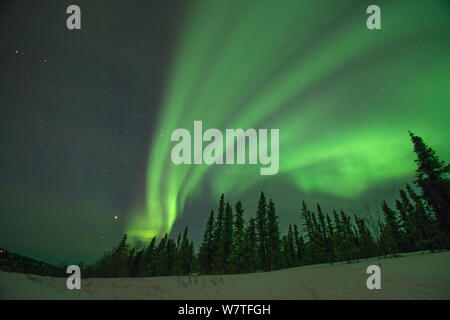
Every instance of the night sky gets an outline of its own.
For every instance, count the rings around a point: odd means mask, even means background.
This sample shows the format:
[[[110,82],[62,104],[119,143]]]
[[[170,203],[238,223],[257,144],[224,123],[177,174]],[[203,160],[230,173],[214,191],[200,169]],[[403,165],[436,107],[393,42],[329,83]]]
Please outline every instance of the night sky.
[[[147,241],[150,237],[170,232],[174,236],[188,224],[193,238],[198,244],[210,209],[216,208],[219,195],[223,192],[232,203],[242,199],[247,216],[253,215],[260,190],[276,202],[282,232],[290,222],[300,224],[299,207],[303,199],[312,206],[318,201],[326,211],[341,207],[349,213],[367,214],[366,206],[376,216],[381,200],[392,202],[402,184],[413,179],[415,165],[408,130],[415,132],[437,151],[442,160],[449,161],[450,5],[448,1],[123,1],[55,1],[3,1],[0,5],[0,139],[2,151],[0,161],[0,247],[52,262],[92,260],[116,244],[125,231],[132,240]],[[193,129],[193,120],[203,120],[203,128],[278,128],[280,132],[280,170],[276,176],[261,176],[257,165],[176,166],[170,161],[171,133],[176,128]],[[71,31],[66,28],[66,7],[72,4],[80,5],[82,30]],[[382,30],[368,30],[366,9],[372,3],[381,7]]]

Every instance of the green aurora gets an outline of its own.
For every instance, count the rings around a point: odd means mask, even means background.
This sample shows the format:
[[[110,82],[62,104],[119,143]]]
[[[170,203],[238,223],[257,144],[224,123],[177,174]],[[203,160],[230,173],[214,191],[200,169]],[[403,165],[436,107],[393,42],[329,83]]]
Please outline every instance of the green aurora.
[[[154,130],[148,160],[145,208],[137,211],[129,221],[126,232],[133,238],[144,239],[170,231],[175,221],[183,212],[188,198],[201,199],[200,187],[217,197],[221,193],[242,196],[253,186],[276,179],[305,193],[318,192],[339,198],[355,198],[374,187],[388,183],[394,179],[410,180],[415,168],[407,131],[411,130],[423,137],[446,160],[450,155],[448,144],[448,126],[450,98],[450,42],[448,35],[450,28],[450,7],[446,1],[377,1],[381,9],[382,30],[366,29],[366,7],[373,3],[357,1],[262,1],[196,1],[192,3],[180,27],[157,124]],[[203,120],[203,128],[278,128],[280,132],[280,168],[277,176],[261,176],[256,165],[229,166],[185,165],[176,166],[170,161],[171,132],[178,127],[192,130],[193,120]],[[204,208],[206,214],[210,208]]]

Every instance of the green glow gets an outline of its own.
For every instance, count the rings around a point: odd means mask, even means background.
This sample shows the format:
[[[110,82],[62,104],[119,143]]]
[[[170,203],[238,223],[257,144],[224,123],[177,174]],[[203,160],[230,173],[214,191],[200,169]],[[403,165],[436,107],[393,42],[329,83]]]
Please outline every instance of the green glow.
[[[205,128],[280,128],[280,175],[287,184],[292,184],[304,192],[318,192],[346,198],[356,197],[366,190],[396,178],[410,177],[414,170],[413,155],[407,133],[409,129],[424,137],[445,159],[450,155],[447,143],[450,94],[448,88],[450,68],[447,34],[450,27],[449,8],[445,1],[381,2],[382,30],[370,31],[365,27],[367,4],[361,5],[361,1],[280,1],[262,0],[257,2],[229,1],[196,1],[188,13],[180,34],[150,152],[146,189],[147,199],[145,214],[136,214],[126,230],[132,237],[146,238],[169,231],[178,215],[182,213],[187,197],[195,197],[199,185],[206,186],[215,194],[226,192],[243,193],[250,187],[272,177],[260,176],[257,166],[174,166],[170,159],[170,133],[177,128],[192,128],[193,120],[202,120]]]

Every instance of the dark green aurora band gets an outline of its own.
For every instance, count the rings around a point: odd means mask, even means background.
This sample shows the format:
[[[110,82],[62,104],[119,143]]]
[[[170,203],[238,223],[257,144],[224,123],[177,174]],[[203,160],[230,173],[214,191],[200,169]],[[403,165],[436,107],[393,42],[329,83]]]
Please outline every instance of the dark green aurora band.
[[[222,192],[239,197],[251,188],[275,179],[306,194],[315,192],[341,198],[355,198],[371,188],[385,184],[394,179],[410,179],[415,169],[407,130],[411,130],[424,137],[438,152],[443,160],[449,159],[448,130],[450,98],[450,7],[447,1],[376,1],[381,9],[382,30],[366,29],[366,8],[373,2],[357,1],[276,1],[270,0],[248,1],[192,1],[180,28],[157,124],[151,144],[147,173],[145,208],[137,211],[129,221],[126,232],[133,238],[144,239],[170,231],[177,217],[183,213],[187,199],[202,199],[199,189],[207,190],[216,197]],[[206,165],[174,165],[170,159],[172,131],[178,127],[192,130],[194,120],[203,120],[203,128],[278,128],[280,133],[280,169],[276,176],[261,176],[257,165],[210,166]]]

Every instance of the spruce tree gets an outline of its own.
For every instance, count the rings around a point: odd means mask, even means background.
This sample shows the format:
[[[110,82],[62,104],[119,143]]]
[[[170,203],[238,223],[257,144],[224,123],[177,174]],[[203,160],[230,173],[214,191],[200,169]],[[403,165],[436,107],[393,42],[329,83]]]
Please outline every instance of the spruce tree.
[[[319,204],[317,204],[318,215],[319,225],[320,243],[321,249],[324,252],[325,256],[321,259],[326,261],[327,262],[332,262],[333,258],[332,257],[332,251],[331,242],[328,235],[328,227],[326,224],[324,215]]]
[[[121,241],[120,241],[118,246],[116,247],[115,252],[117,254],[123,254],[127,251],[128,247],[127,242],[127,234],[124,234],[122,237]]]
[[[233,215],[232,208],[228,202],[227,201],[225,212],[224,220],[223,241],[222,248],[223,246],[223,264],[224,268],[223,268],[225,272],[229,272],[231,271],[229,267],[228,260],[232,250],[233,240]]]
[[[214,217],[214,213],[211,209],[210,215],[207,222],[206,227],[204,234],[202,243],[199,250],[199,262],[200,272],[206,274],[210,274],[212,271],[213,247]]]
[[[383,211],[386,225],[386,230],[390,235],[393,241],[390,248],[393,253],[397,253],[403,249],[402,243],[403,243],[402,235],[398,221],[396,213],[389,207],[385,201],[384,200],[381,206]]]
[[[312,225],[310,237],[310,247],[311,255],[313,263],[321,263],[325,262],[325,252],[323,239],[319,224],[317,220],[315,212],[310,212],[311,227]]]
[[[179,273],[176,267],[177,259],[177,253],[176,242],[172,239],[168,238],[165,250],[164,264],[164,268],[163,275],[170,275]]]
[[[129,268],[130,270],[130,274],[133,278],[134,277],[140,276],[140,267],[144,251],[144,249],[139,249],[141,250],[137,250],[135,255],[134,255]]]
[[[296,265],[297,255],[295,249],[295,243],[294,236],[292,228],[292,225],[290,224],[288,229],[288,233],[286,238],[285,240],[285,244],[286,248],[285,249],[285,253],[287,256],[288,267],[292,267]]]
[[[183,275],[187,275],[192,272],[193,266],[193,253],[191,249],[191,244],[188,238],[188,227],[186,226],[183,233],[183,237],[181,243],[181,244],[178,255],[179,255],[178,262],[179,263],[178,268],[177,267],[179,273]]]
[[[245,260],[247,263],[247,268],[245,271],[249,272],[253,272],[259,270],[260,270],[260,260],[258,256],[258,243],[257,238],[256,223],[254,218],[250,218],[248,222],[248,226],[245,233]]]
[[[176,246],[177,250],[180,248],[181,244],[181,232],[179,232],[178,235],[177,240],[177,244]]]
[[[441,229],[448,239],[450,237],[450,181],[449,176],[450,170],[450,166],[441,161],[433,149],[427,146],[423,141],[421,137],[415,135],[411,132],[409,132],[417,158],[415,161],[417,165],[416,176],[415,182],[422,190],[424,198],[433,209],[439,223]],[[446,246],[450,246],[449,242]]]
[[[260,265],[261,269],[267,271],[269,268],[267,258],[267,208],[265,196],[263,192],[261,192],[256,215],[256,221],[258,241],[258,253],[260,261]]]
[[[189,273],[195,272],[198,270],[197,265],[197,261],[194,248],[194,243],[195,242],[191,241],[189,243],[188,253],[189,265]]]
[[[380,235],[378,240],[379,246],[384,255],[394,255],[398,252],[398,248],[396,242],[392,236],[392,233],[391,233],[387,224],[383,224],[380,220],[378,223],[379,233]]]
[[[139,275],[142,276],[147,276],[154,275],[154,255],[156,247],[156,236],[154,236],[149,244],[144,250],[141,261],[140,262],[139,271]]]
[[[278,218],[275,209],[275,205],[271,199],[269,202],[267,213],[267,224],[266,228],[267,234],[267,250],[266,248],[267,256],[267,269],[270,270],[278,269],[281,265],[280,246],[280,235],[278,223]]]
[[[439,223],[436,219],[434,215],[428,210],[425,200],[417,194],[409,184],[406,184],[406,187],[408,195],[411,199],[414,215],[413,213],[414,218],[413,222],[420,235],[421,241],[419,241],[418,248],[423,249],[433,250],[437,248],[444,248],[445,246],[446,237],[439,225]]]
[[[305,201],[302,201],[301,216],[303,218],[304,222],[303,226],[306,233],[306,239],[307,239],[305,244],[307,249],[304,255],[304,262],[307,264],[312,264],[317,263],[316,254],[316,248],[315,237],[314,226],[312,221],[312,217],[311,213],[307,207]]]
[[[335,238],[334,229],[335,229],[333,225],[329,214],[326,214],[327,231],[328,239],[327,238],[328,251],[330,255],[330,259],[331,261],[335,261],[336,260],[335,251]]]
[[[417,226],[415,223],[416,216],[414,214],[414,209],[405,191],[400,189],[400,199],[396,199],[396,208],[399,213],[401,220],[401,228],[404,235],[404,245],[406,251],[413,251],[417,249],[416,243],[420,242],[420,235],[418,231]]]
[[[375,242],[373,238],[371,233],[367,227],[364,218],[360,218],[355,215],[355,219],[357,230],[357,234],[359,237],[358,241],[359,245],[359,252],[358,256],[362,258],[366,258],[374,256],[376,252],[375,251]]]
[[[299,232],[298,228],[296,224],[294,224],[294,238],[296,246],[296,250],[297,256],[296,261],[296,265],[300,265],[303,264],[303,257],[305,250],[305,245],[303,237],[299,234]]]
[[[283,235],[281,238],[280,242],[281,244],[282,260],[283,258],[282,265],[283,263],[283,268],[287,268],[291,267],[293,263],[289,252],[289,243],[288,239],[286,235]]]
[[[166,246],[168,239],[168,234],[166,233],[163,238],[161,238],[155,250],[154,259],[154,276],[158,276],[165,275],[166,267],[165,265],[166,261]]]
[[[344,246],[344,236],[343,225],[340,218],[338,213],[334,209],[333,212],[334,227],[335,226],[333,237],[333,241],[335,245],[334,248],[334,252],[335,260],[337,261],[341,261],[345,259]]]
[[[342,209],[340,212],[340,220],[342,231],[342,244],[341,248],[343,255],[344,260],[349,261],[354,260],[357,256],[356,237],[350,217],[349,218]]]
[[[218,213],[215,225],[213,239],[213,273],[223,273],[223,269],[224,267],[223,263],[224,259],[223,236],[224,230],[224,223],[225,207],[224,194],[222,194],[219,202],[219,206]]]
[[[129,247],[127,243],[127,234],[124,234],[119,244],[115,249],[113,253],[111,258],[111,262],[109,268],[109,276],[128,276],[129,272],[128,265],[129,267],[129,253],[128,251]]]
[[[245,222],[243,218],[244,208],[243,210],[242,203],[238,201],[235,206],[236,213],[234,222],[235,230],[235,235],[234,239],[235,247],[237,247],[241,246],[245,239],[245,233],[244,226]]]
[[[240,201],[236,203],[235,208],[236,212],[234,220],[234,226],[233,245],[232,252],[230,256],[229,261],[231,268],[231,272],[238,273],[246,271],[246,266],[247,262],[245,259],[246,242],[245,233],[245,222],[243,218],[243,211],[242,204]]]

